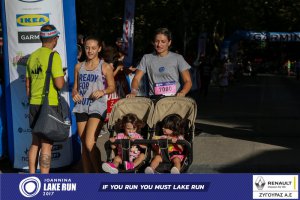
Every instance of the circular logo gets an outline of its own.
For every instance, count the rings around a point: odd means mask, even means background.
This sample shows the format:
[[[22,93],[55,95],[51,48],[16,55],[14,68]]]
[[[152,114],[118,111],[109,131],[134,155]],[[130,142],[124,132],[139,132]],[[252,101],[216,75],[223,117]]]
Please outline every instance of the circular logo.
[[[23,130],[20,126],[18,129],[19,134],[20,133],[24,132],[23,131]]]
[[[20,79],[22,80],[25,80],[26,76],[25,78],[25,75],[21,74],[23,75],[20,75]]]
[[[163,66],[159,68],[159,72],[164,72],[165,70],[165,66],[164,68]]]
[[[29,106],[29,101],[28,97],[23,97],[22,101],[21,102],[22,105],[24,109],[27,109]]]
[[[19,190],[21,194],[25,197],[33,197],[38,194],[41,188],[41,184],[40,180],[36,177],[29,177],[22,180],[19,185]]]

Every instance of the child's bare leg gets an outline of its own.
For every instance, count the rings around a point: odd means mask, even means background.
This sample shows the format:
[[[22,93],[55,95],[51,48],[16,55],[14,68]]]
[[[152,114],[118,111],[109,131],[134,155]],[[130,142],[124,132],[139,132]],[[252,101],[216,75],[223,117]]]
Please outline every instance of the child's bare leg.
[[[150,165],[150,166],[154,171],[162,161],[162,157],[160,155],[156,155],[152,161]]]
[[[134,160],[133,164],[134,162],[134,167],[138,166],[145,158],[145,154],[143,153],[142,153]]]
[[[176,167],[180,172],[181,166],[181,161],[178,157],[174,157],[176,158],[172,159],[172,161],[174,165],[174,167]]]
[[[117,169],[119,165],[120,164],[122,163],[122,161],[121,157],[117,155],[118,156],[115,156],[113,160],[113,164],[114,164]]]

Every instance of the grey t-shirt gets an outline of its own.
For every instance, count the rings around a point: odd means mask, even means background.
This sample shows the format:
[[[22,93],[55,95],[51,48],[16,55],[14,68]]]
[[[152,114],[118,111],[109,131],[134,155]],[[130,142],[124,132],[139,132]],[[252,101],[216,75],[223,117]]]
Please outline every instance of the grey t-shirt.
[[[162,57],[158,56],[154,53],[150,54],[145,54],[141,60],[137,68],[147,74],[149,82],[149,95],[157,94],[157,87],[165,87],[160,89],[167,89],[167,86],[174,84],[174,90],[176,84],[176,94],[181,87],[180,82],[180,73],[191,68],[191,67],[184,59],[181,55],[173,52],[169,52],[166,56]]]

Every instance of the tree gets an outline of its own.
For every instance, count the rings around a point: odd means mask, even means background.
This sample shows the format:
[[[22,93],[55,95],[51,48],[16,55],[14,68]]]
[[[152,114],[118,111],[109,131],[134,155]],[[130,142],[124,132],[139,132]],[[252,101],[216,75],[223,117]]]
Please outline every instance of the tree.
[[[298,16],[300,12],[300,2],[292,0],[258,0],[254,1],[242,0],[212,0],[208,1],[204,0],[149,0],[145,1],[141,0],[136,0],[135,23],[135,57],[138,57],[150,49],[151,45],[152,34],[155,29],[159,27],[167,27],[173,32],[174,38],[173,48],[182,52],[185,49],[193,49],[196,51],[197,38],[199,33],[207,32],[211,42],[217,34],[220,41],[224,38],[230,36],[237,30],[270,31],[298,31],[300,26],[300,17]],[[108,42],[114,41],[116,37],[122,35],[122,29],[124,6],[124,1],[120,0],[112,0],[108,1],[102,0],[89,0],[81,1],[77,0],[77,11],[78,31],[87,34],[96,34],[100,36]],[[210,43],[212,50],[214,44]]]

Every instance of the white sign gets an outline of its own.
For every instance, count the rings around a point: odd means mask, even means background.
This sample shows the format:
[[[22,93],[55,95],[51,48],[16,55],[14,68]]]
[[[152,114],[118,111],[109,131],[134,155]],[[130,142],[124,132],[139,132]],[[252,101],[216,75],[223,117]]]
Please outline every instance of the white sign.
[[[253,175],[253,199],[298,199],[298,175]]]
[[[29,126],[29,104],[25,89],[26,67],[26,63],[27,59],[32,52],[41,47],[41,43],[37,37],[41,27],[46,24],[53,24],[60,32],[60,37],[56,48],[55,49],[60,55],[62,59],[62,63],[63,67],[67,67],[66,49],[63,8],[63,0],[46,0],[32,1],[26,0],[22,1],[18,0],[5,0],[5,14],[7,30],[8,56],[11,102],[12,108],[11,106],[12,119],[10,123],[12,124],[12,130],[8,130],[10,134],[13,134],[14,158],[14,168],[23,169],[28,169],[28,153],[31,142],[31,130]],[[54,144],[54,148],[52,152],[52,160],[51,167],[54,168],[66,166],[70,164],[72,160],[72,153],[69,153],[72,148],[72,140],[66,142]],[[63,92],[62,95],[69,103],[69,96],[68,92]],[[64,87],[68,88],[68,82]]]

